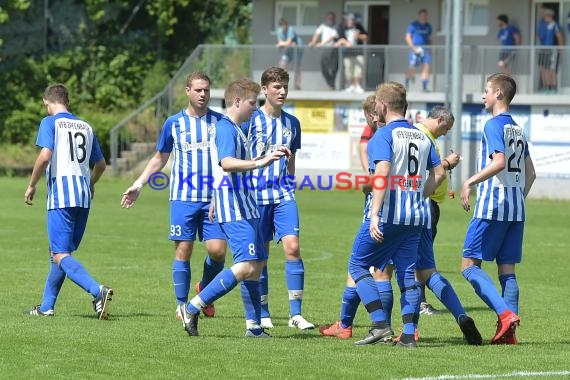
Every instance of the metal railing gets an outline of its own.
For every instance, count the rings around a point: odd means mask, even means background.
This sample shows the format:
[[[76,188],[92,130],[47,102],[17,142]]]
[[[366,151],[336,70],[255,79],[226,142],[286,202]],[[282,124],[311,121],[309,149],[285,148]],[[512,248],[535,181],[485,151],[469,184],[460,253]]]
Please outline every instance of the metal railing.
[[[186,76],[193,71],[202,71],[208,74],[212,80],[212,89],[223,89],[230,81],[246,76],[259,81],[262,72],[268,67],[283,64],[284,57],[288,60],[287,67],[291,75],[290,89],[294,89],[295,82],[305,91],[329,90],[322,74],[327,64],[336,66],[334,88],[341,91],[348,89],[350,83],[345,80],[345,75],[353,73],[347,66],[361,61],[361,88],[370,92],[380,83],[387,80],[404,81],[409,66],[410,50],[406,45],[367,45],[357,48],[346,49],[295,47],[288,50],[278,49],[271,45],[240,45],[236,46],[214,45],[200,45],[190,55],[162,91],[144,103],[110,130],[111,165],[114,175],[131,167],[125,167],[126,155],[134,143],[146,143],[152,151],[161,126],[168,115],[185,106],[188,101],[184,91]],[[552,57],[558,58],[558,69],[554,74],[560,90],[570,92],[570,70],[560,70],[570,59],[570,47],[515,46],[510,49],[508,69],[517,81],[519,94],[534,94],[540,92],[545,72],[550,66]],[[487,75],[500,71],[498,63],[503,46],[463,46],[463,92],[481,94]],[[429,50],[431,57],[429,91],[445,93],[447,80],[444,73],[445,46],[432,46]],[[410,83],[410,98],[414,92],[422,90],[420,77],[421,65],[416,68],[415,82]],[[329,62],[322,62],[328,56]],[[300,74],[300,80],[295,79]]]

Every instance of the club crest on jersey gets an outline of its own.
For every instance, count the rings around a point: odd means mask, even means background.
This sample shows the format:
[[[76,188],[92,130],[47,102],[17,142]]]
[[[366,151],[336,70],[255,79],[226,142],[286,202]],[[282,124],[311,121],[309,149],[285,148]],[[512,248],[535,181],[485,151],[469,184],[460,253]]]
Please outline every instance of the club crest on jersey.
[[[284,137],[288,138],[291,134],[291,128],[287,127],[285,127],[282,129],[282,133]]]
[[[208,133],[211,137],[214,137],[215,135],[215,125],[211,124],[209,124],[207,129]]]
[[[265,149],[265,144],[263,142],[259,141],[256,145],[256,150],[259,152],[263,152]]]

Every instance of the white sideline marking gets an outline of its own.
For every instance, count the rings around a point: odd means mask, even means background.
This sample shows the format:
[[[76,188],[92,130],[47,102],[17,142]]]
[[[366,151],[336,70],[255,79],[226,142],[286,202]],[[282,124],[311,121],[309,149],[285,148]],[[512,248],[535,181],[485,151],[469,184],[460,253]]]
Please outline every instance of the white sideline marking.
[[[402,380],[443,380],[466,379],[480,379],[503,378],[526,377],[538,377],[561,376],[570,376],[570,371],[559,371],[537,372],[519,371],[509,373],[501,374],[478,374],[456,375],[441,375],[437,376],[417,377],[407,377]]]
[[[317,257],[311,257],[307,258],[303,257],[303,261],[305,262],[318,261],[325,261],[334,257],[334,256],[331,252],[325,251],[318,251],[314,249],[301,249],[301,252],[312,252],[316,253],[321,252],[321,255]]]

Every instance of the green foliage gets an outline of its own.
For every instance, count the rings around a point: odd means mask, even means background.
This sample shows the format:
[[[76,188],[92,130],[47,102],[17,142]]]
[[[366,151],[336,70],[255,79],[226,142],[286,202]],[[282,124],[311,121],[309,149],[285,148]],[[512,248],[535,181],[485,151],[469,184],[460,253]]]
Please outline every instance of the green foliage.
[[[6,0],[0,7],[0,35],[8,35],[9,39],[0,49],[0,80],[4,96],[0,104],[0,140],[6,143],[28,144],[34,140],[38,124],[45,112],[42,106],[41,97],[46,86],[55,82],[64,83],[70,91],[71,111],[84,118],[93,125],[102,144],[107,145],[109,129],[145,100],[150,98],[163,89],[172,74],[197,45],[204,42],[221,43],[229,31],[234,32],[240,43],[247,42],[251,11],[248,0],[158,0],[154,1],[126,0],[66,0],[50,1],[48,31],[44,32],[44,7],[33,6],[30,0]],[[232,56],[231,62],[216,56],[212,63],[219,66],[214,77],[217,83],[223,83],[240,75],[249,56]],[[44,44],[48,51],[44,56]]]

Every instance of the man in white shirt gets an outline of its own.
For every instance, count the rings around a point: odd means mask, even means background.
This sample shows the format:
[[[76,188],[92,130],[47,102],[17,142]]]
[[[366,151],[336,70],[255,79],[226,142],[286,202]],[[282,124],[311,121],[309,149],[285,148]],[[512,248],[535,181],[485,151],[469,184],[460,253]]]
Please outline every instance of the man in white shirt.
[[[338,36],[338,31],[334,26],[336,17],[334,12],[328,12],[325,23],[321,24],[316,30],[309,44],[310,47],[323,47],[325,48],[321,56],[321,70],[329,89],[334,90],[335,88],[335,80],[338,69],[338,60],[337,49],[333,48],[334,43]],[[317,42],[320,38],[320,42]]]

